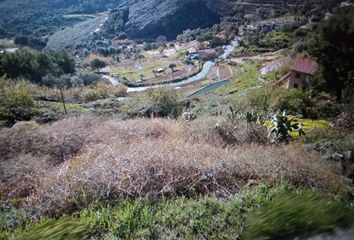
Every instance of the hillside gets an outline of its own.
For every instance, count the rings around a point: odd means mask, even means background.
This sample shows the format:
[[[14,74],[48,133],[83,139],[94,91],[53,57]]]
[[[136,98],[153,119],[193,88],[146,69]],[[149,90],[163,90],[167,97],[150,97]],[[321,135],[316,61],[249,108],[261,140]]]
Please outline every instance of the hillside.
[[[5,0],[0,2],[0,7],[2,14],[0,21],[0,29],[5,30],[11,37],[18,34],[40,38],[50,35],[67,26],[71,26],[83,20],[87,20],[88,15],[106,11],[110,9],[119,9],[111,12],[108,22],[110,26],[104,33],[108,36],[113,37],[122,32],[126,32],[130,38],[147,39],[156,39],[157,36],[164,35],[169,39],[173,39],[184,30],[188,29],[205,28],[220,22],[225,16],[236,16],[243,17],[246,13],[262,12],[260,18],[268,17],[269,13],[274,14],[274,11],[269,11],[269,8],[276,9],[276,13],[292,10],[285,3],[295,4],[289,1],[278,1],[270,0],[264,1],[256,0],[243,2],[241,3],[229,0],[221,0],[217,1],[205,0],[187,0],[183,1],[173,0],[119,0],[81,1],[65,0],[45,1],[33,0],[35,1],[23,0]],[[117,16],[116,12],[122,10],[123,7],[128,10],[128,19]],[[297,1],[296,4],[300,4],[305,1]]]
[[[116,23],[120,24],[124,21],[124,27],[119,30],[124,31],[130,38],[137,39],[142,39],[155,40],[158,36],[162,35],[170,39],[175,39],[177,35],[188,29],[193,29],[210,27],[217,23],[219,23],[226,17],[236,17],[241,22],[245,14],[258,12],[263,14],[258,15],[261,18],[266,18],[273,14],[286,13],[301,5],[305,1],[297,1],[296,3],[288,1],[271,1],[273,0],[259,1],[260,0],[240,2],[225,0],[214,1],[210,0],[187,0],[183,1],[173,0],[149,0],[145,1],[140,0],[136,1],[129,1],[123,8],[128,8],[129,12],[128,18],[125,22],[121,17],[117,19],[115,14],[111,14],[115,20],[109,19],[110,23],[114,25]],[[108,31],[108,34],[115,34],[111,31]]]
[[[183,2],[176,0],[160,1],[151,0],[147,1],[139,1],[133,4],[129,8],[129,19],[126,25],[126,33],[133,38],[147,38],[156,39],[159,35],[163,35],[170,39],[174,38],[184,30],[209,27],[216,23],[220,23],[221,17],[229,13],[230,5],[229,1],[189,0]]]
[[[111,8],[115,8],[125,0],[96,0],[98,1],[90,0],[81,1],[69,0],[53,0],[49,1],[35,0],[4,0],[0,2],[1,15],[0,20],[0,27],[6,29],[9,33],[39,36],[43,36],[54,32],[61,28],[61,27],[70,25],[81,20],[78,18],[65,17],[64,14],[90,14],[104,11]]]

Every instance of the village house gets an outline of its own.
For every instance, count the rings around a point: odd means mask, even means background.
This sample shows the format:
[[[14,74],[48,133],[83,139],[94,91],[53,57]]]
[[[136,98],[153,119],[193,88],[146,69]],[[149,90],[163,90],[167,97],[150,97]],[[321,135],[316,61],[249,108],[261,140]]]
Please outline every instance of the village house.
[[[201,50],[189,49],[191,50],[187,51],[187,58],[192,61],[197,60],[201,60],[205,61],[210,60],[217,58],[220,54],[221,53],[214,49],[205,49]]]
[[[308,88],[309,81],[310,79],[315,73],[318,67],[318,65],[314,60],[307,58],[298,58],[294,63],[291,68],[291,71],[287,74],[281,79],[279,80],[279,84],[280,83],[288,89],[295,88],[303,89],[304,90]]]
[[[197,53],[200,60],[205,60],[203,61],[210,60],[217,58],[219,56],[219,52],[214,49],[206,49],[202,50],[199,50]]]

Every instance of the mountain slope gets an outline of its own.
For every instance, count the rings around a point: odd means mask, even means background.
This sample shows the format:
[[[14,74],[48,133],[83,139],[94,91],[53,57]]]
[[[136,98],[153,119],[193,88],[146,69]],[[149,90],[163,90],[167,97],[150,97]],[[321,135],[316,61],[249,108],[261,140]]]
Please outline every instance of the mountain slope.
[[[227,14],[228,5],[228,1],[218,0],[220,1],[200,0],[186,0],[182,1],[176,0],[166,0],[162,1],[154,0],[148,0],[146,1],[139,1],[133,4],[129,8],[129,19],[126,25],[126,33],[133,38],[147,38],[154,39],[160,35],[164,35],[169,39],[173,39],[184,30],[189,28],[190,29],[209,27],[216,23],[220,22],[221,17]]]
[[[81,19],[69,18],[64,18],[65,14],[81,13],[90,14],[105,11],[110,8],[115,8],[127,0],[2,0],[0,4],[1,13],[0,18],[0,27],[4,28],[8,31],[17,34],[41,36],[55,32],[61,27],[71,25]]]
[[[261,15],[261,17],[269,17],[275,8],[280,12],[285,13],[291,11],[305,2],[300,0],[296,2],[288,0],[253,0],[240,2],[233,0],[139,0],[129,0],[121,10],[129,13],[127,19],[117,18],[116,12],[113,13],[113,17],[108,20],[110,30],[106,31],[110,36],[118,34],[123,31],[131,38],[149,40],[155,40],[158,36],[163,35],[169,39],[173,39],[184,30],[210,27],[215,24],[220,22],[224,18],[228,16],[241,16],[241,20],[245,14],[253,13]],[[117,23],[119,31],[112,31],[112,26],[114,26]]]
[[[281,10],[276,12],[285,13],[291,11],[294,7],[294,1],[290,0],[250,0],[246,1],[222,0],[104,0],[0,0],[0,7],[1,11],[0,20],[0,30],[4,29],[12,33],[12,36],[19,35],[25,35],[34,38],[46,39],[51,35],[66,28],[84,20],[87,20],[86,15],[95,13],[104,12],[110,9],[107,20],[102,24],[102,28],[100,32],[100,37],[112,39],[117,38],[121,35],[134,39],[153,40],[162,35],[170,40],[175,39],[177,35],[188,29],[206,28],[222,21],[227,17],[235,18],[233,22],[241,23],[246,14],[252,13],[262,18],[270,17],[274,9]],[[302,4],[307,1],[297,0],[295,4]],[[98,16],[87,16],[93,18]],[[286,5],[290,3],[293,6]],[[83,13],[85,17],[81,18]],[[71,30],[70,34],[73,35]]]

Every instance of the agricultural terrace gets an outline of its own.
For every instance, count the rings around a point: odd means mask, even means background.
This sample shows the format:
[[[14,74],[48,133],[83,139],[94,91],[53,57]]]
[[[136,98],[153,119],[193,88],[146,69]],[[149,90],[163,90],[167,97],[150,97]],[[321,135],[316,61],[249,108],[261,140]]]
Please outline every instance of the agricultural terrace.
[[[125,60],[107,67],[106,70],[112,75],[126,80],[130,83],[159,83],[169,81],[180,78],[184,78],[196,74],[199,70],[199,64],[197,60],[194,64],[184,64],[183,61],[190,46],[190,44],[185,44],[183,45],[177,45],[173,48],[162,48],[155,50],[143,51],[138,59],[133,59]]]

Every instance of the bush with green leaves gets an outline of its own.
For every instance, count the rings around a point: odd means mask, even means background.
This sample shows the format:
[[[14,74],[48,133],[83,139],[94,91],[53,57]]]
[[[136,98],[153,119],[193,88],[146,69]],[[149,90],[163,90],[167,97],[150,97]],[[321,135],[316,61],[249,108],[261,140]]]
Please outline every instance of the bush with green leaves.
[[[106,63],[103,61],[99,59],[95,59],[91,61],[90,64],[91,68],[94,70],[100,70],[102,68],[106,67]]]
[[[37,113],[37,109],[31,95],[24,89],[19,88],[19,89],[14,88],[12,89],[0,89],[0,122],[2,122],[6,125],[12,125],[19,121],[27,121],[33,118]]]
[[[354,17],[354,6],[341,8],[326,21],[321,22],[308,40],[308,51],[316,60],[319,65],[318,71],[322,77],[321,77],[316,85],[322,90],[336,95],[337,100],[342,100],[346,102],[351,100],[353,95],[354,65],[354,47],[352,39],[354,38],[354,27],[353,23]]]
[[[73,86],[88,86],[98,82],[101,78],[101,76],[97,74],[93,73],[79,72],[81,73],[79,73],[71,78],[70,81]]]
[[[154,89],[134,99],[128,101],[123,105],[123,109],[128,117],[149,117],[153,116],[158,117],[165,117],[176,118],[182,114],[183,107],[184,107],[177,92],[175,90],[169,89],[160,88],[158,89]]]
[[[0,231],[12,230],[12,229],[24,227],[30,214],[27,212],[20,210],[17,209],[13,207],[9,209],[6,212],[0,211]],[[1,236],[0,234],[0,239],[2,239]]]
[[[8,78],[15,79],[24,78],[29,80],[34,83],[39,84],[43,84],[42,78],[47,75],[52,75],[56,77],[60,77],[61,75],[75,73],[75,62],[72,57],[68,56],[70,55],[64,51],[52,52],[43,52],[39,53],[30,51],[25,49],[21,49],[13,53],[9,53],[5,52],[0,54],[0,75],[4,75],[6,74]]]
[[[307,107],[312,106],[312,103],[307,92],[305,92],[299,89],[293,89],[277,88],[272,91],[269,101],[269,109],[272,111],[287,111],[287,113],[295,115],[297,114],[301,114],[307,117]]]
[[[229,102],[235,111],[247,112],[256,111],[263,113],[270,113],[280,111],[285,111],[289,114],[296,115],[301,115],[306,118],[314,118],[312,119],[333,117],[339,114],[339,113],[342,108],[341,104],[332,99],[320,96],[320,94],[311,98],[309,93],[298,89],[287,89],[280,87],[266,87],[251,92],[243,96],[239,96],[230,100]]]

